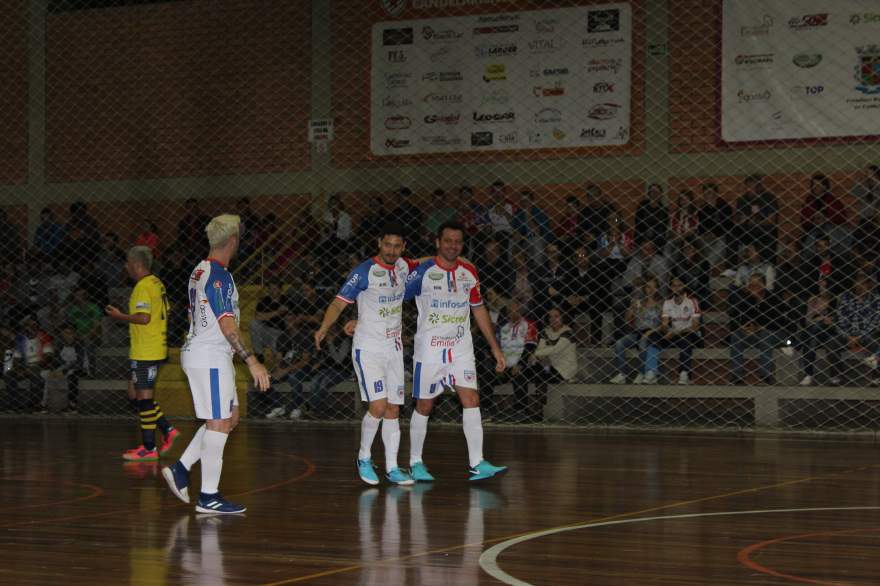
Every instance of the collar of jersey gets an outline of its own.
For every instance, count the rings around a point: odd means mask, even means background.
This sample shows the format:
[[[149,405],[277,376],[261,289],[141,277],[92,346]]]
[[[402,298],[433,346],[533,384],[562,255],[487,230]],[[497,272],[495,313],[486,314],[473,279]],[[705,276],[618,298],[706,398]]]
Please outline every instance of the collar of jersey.
[[[372,259],[376,264],[385,269],[390,270],[394,270],[395,267],[392,265],[388,265],[381,261],[380,257],[375,255]]]
[[[220,261],[214,258],[209,257],[205,261],[217,263],[218,264],[224,268],[226,268],[226,265]]]
[[[438,268],[447,272],[452,272],[461,266],[461,262],[460,259],[456,259],[454,266],[450,268],[444,268],[440,263],[439,255],[434,257],[435,266]]]

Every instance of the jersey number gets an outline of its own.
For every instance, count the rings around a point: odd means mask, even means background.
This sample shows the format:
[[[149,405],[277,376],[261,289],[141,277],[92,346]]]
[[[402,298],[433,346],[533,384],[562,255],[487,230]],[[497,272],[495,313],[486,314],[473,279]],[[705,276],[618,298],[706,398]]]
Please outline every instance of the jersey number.
[[[383,391],[383,381],[379,380],[374,383],[374,389],[376,393],[382,393]]]

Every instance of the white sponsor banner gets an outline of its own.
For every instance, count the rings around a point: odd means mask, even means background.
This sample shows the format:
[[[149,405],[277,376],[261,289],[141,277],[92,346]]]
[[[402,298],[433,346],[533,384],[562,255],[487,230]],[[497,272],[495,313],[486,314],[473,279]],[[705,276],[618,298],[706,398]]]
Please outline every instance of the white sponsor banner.
[[[722,24],[721,137],[726,142],[852,136],[880,135],[880,2],[874,0],[724,0]]]
[[[627,144],[630,136],[630,97],[632,18],[629,4],[618,3],[571,8],[378,23],[372,29],[370,150],[376,155],[582,147]]]

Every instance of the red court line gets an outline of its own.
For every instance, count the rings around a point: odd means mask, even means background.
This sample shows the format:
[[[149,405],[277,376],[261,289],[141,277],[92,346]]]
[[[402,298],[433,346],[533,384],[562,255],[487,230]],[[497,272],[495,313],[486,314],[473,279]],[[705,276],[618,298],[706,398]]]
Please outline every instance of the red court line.
[[[783,573],[763,565],[751,559],[752,554],[768,546],[784,542],[817,537],[860,533],[880,531],[880,528],[864,528],[857,529],[817,532],[777,538],[755,543],[744,548],[738,552],[737,559],[740,563],[750,569],[772,576],[795,582],[826,586],[842,586],[842,582],[827,582],[790,574]]]
[[[98,518],[131,513],[131,508],[102,512],[44,519],[20,521],[0,525],[0,529],[12,527],[41,525],[57,523],[64,523],[77,520]],[[280,454],[287,457],[301,461],[306,465],[306,470],[300,474],[294,477],[268,485],[245,491],[228,495],[234,498],[268,491],[300,481],[314,474],[316,467],[308,458],[294,454]],[[140,512],[188,507],[192,507],[193,505],[180,502],[142,510]]]
[[[69,481],[61,481],[61,483],[70,486],[87,488],[91,490],[90,494],[63,500],[53,501],[28,505],[19,505],[11,507],[0,508],[0,512],[33,508],[54,506],[93,499],[104,494],[104,489],[98,486],[85,483],[76,483]],[[21,482],[59,482],[54,479],[30,479],[14,477],[7,477],[5,478],[0,478],[0,480],[5,480]]]

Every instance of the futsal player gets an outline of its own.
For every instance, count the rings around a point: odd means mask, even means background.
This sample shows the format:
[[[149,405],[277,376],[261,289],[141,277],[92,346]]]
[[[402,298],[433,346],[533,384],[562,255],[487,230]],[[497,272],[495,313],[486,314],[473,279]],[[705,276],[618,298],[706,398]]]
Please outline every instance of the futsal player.
[[[134,246],[128,252],[125,268],[130,278],[136,282],[130,298],[128,315],[109,304],[104,310],[112,319],[129,323],[130,345],[130,363],[131,377],[128,390],[129,400],[134,399],[139,416],[142,440],[142,446],[123,452],[123,459],[130,461],[156,461],[160,456],[169,452],[180,432],[169,424],[158,403],[154,401],[154,391],[159,368],[167,359],[167,321],[169,308],[165,288],[161,280],[151,273],[153,259],[151,249],[145,246]],[[164,439],[158,450],[156,444],[156,427],[161,430]]]
[[[188,290],[190,326],[186,341],[181,350],[181,365],[187,377],[197,418],[205,420],[178,461],[161,471],[173,494],[188,504],[189,471],[195,463],[201,461],[201,485],[196,507],[196,512],[234,514],[246,511],[245,506],[227,501],[219,491],[224,449],[229,435],[239,421],[233,354],[246,363],[258,389],[263,392],[269,388],[269,375],[266,369],[245,346],[238,325],[240,318],[238,293],[231,274],[227,268],[239,249],[241,230],[240,218],[236,215],[221,215],[212,219],[206,228],[210,249],[208,258],[200,262],[191,273]]]
[[[386,479],[395,485],[410,485],[414,483],[410,475],[398,467],[397,463],[400,440],[399,411],[404,399],[404,376],[401,334],[402,308],[405,281],[410,271],[418,263],[401,258],[405,245],[402,226],[390,224],[384,227],[378,239],[378,254],[363,261],[351,273],[325,312],[320,328],[313,334],[318,350],[330,328],[349,304],[357,303],[358,319],[352,346],[352,358],[362,400],[369,403],[368,412],[364,415],[361,425],[361,441],[357,461],[359,476],[366,484],[375,485],[380,483],[371,458],[371,447],[380,425],[385,452]]]
[[[415,297],[418,310],[417,330],[414,349],[413,396],[417,402],[410,421],[410,465],[412,478],[417,481],[434,481],[423,460],[422,453],[427,431],[428,420],[436,398],[446,389],[454,390],[463,406],[463,429],[468,449],[470,480],[483,480],[507,471],[506,467],[493,465],[483,458],[483,435],[474,352],[470,324],[471,314],[489,345],[496,362],[495,372],[502,372],[505,367],[504,355],[495,337],[493,324],[481,298],[479,278],[475,267],[459,258],[464,246],[464,227],[456,222],[444,222],[437,231],[437,256],[422,263],[409,274],[405,287],[405,300]]]

